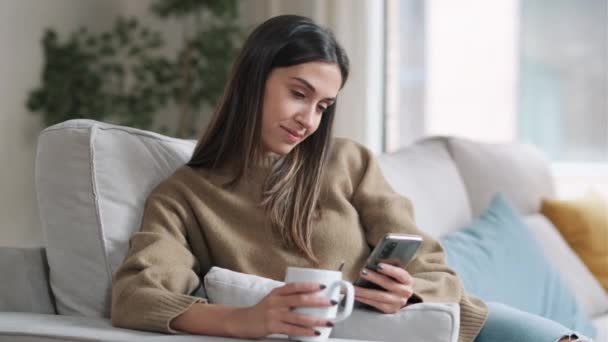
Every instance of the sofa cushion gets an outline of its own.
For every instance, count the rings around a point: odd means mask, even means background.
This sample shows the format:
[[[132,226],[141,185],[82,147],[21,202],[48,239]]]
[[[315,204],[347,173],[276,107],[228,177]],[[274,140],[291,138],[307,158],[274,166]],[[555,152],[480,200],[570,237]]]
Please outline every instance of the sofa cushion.
[[[551,263],[547,260],[533,236],[505,197],[501,193],[493,198],[487,210],[474,222],[460,231],[446,235],[441,241],[446,250],[448,264],[459,274],[467,291],[486,301],[503,303],[524,311],[551,319],[588,336],[596,335],[593,326],[584,312],[579,306],[572,292]]]
[[[552,196],[554,192],[552,177],[547,162],[539,150],[530,145],[514,143],[510,144],[500,143],[481,143],[458,138],[450,138],[448,146],[466,187],[474,218],[483,212],[495,193],[500,192],[506,194],[518,211],[525,215],[539,212],[542,197]]]
[[[227,306],[240,307],[252,306],[256,304],[273,289],[284,285],[284,282],[282,282],[267,278],[254,275],[246,274],[214,266],[206,274],[203,281],[207,298],[210,303],[222,304]]]
[[[54,314],[55,310],[53,297],[48,282],[48,268],[45,250],[43,247],[0,247],[0,273],[2,276],[0,283],[0,311],[27,312],[37,313]]]
[[[524,217],[524,222],[530,229],[536,240],[551,263],[559,270],[560,274],[569,287],[573,292],[582,309],[591,317],[596,317],[608,312],[608,295],[597,280],[560,234],[559,232],[546,217],[540,214],[535,214]]]
[[[456,342],[458,337],[460,317],[458,304],[452,303],[421,303],[409,306],[395,314],[383,314],[377,311],[355,308],[350,317],[341,322],[337,322],[331,334],[331,338],[366,340],[391,341],[402,341],[405,335],[410,341],[441,342]],[[274,288],[285,285],[284,283],[263,277],[233,271],[217,267],[213,267],[205,276],[204,281],[207,297],[211,303],[240,307],[255,305]]]
[[[608,199],[596,192],[589,192],[583,196],[573,199],[544,199],[542,203],[542,213],[549,218],[576,252],[606,290],[608,290]]]
[[[58,314],[109,317],[111,282],[112,274],[126,255],[129,237],[139,227],[145,199],[150,191],[163,179],[167,177],[188,160],[196,142],[170,138],[150,132],[88,120],[71,120],[45,129],[39,136],[36,166],[36,183],[39,209],[45,238],[51,285],[55,297]]]
[[[431,138],[422,141],[393,153],[379,156],[379,162],[386,178],[395,191],[412,200],[417,226],[434,237],[438,237],[463,226],[472,220],[471,210],[464,184],[454,163],[445,145],[445,139],[439,138]]]

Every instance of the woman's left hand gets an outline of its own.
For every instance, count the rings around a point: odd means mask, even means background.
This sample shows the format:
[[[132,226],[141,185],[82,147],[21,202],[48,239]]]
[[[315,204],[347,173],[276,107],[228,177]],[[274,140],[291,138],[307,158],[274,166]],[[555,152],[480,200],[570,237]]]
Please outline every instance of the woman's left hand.
[[[380,286],[387,291],[381,290],[369,289],[357,286],[354,286],[355,290],[355,299],[358,301],[376,308],[384,313],[396,313],[408,303],[408,301],[413,294],[413,285],[414,279],[407,271],[399,267],[394,266],[380,262],[378,272],[365,268],[361,273],[361,277]]]

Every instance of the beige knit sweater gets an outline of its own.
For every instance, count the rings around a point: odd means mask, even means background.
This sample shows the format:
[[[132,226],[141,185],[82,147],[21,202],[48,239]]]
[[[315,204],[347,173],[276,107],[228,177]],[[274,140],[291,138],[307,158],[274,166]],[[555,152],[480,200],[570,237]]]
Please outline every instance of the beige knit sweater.
[[[189,295],[200,285],[200,278],[213,266],[220,267],[283,281],[287,266],[313,267],[306,259],[296,252],[283,247],[279,235],[272,229],[259,204],[261,199],[261,186],[274,160],[269,159],[259,164],[253,173],[231,190],[222,187],[234,173],[228,166],[216,170],[194,169],[187,166],[182,167],[154,189],[147,199],[140,231],[132,236],[127,257],[113,276],[111,322],[118,327],[176,333],[169,328],[169,322],[196,302],[206,302],[202,299]],[[460,342],[472,342],[487,318],[487,308],[483,302],[466,294],[459,279],[446,264],[442,248],[438,242],[418,229],[413,222],[412,207],[410,201],[394,192],[385,180],[377,162],[370,151],[350,140],[334,139],[325,172],[321,202],[322,210],[321,218],[314,226],[312,248],[321,262],[320,268],[336,269],[344,259],[343,279],[354,281],[374,245],[388,232],[406,233],[423,235],[424,241],[416,259],[406,268],[414,278],[414,293],[425,302],[460,302],[461,312]]]

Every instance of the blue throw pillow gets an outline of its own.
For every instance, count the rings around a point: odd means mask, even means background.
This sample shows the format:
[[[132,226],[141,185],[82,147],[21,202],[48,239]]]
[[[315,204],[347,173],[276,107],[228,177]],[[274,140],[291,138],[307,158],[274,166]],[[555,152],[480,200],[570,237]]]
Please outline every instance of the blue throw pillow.
[[[447,262],[460,276],[468,292],[488,302],[500,302],[530,313],[546,317],[587,336],[595,336],[595,329],[590,320],[578,305],[572,292],[562,279],[557,271],[547,258],[523,221],[502,194],[497,194],[492,200],[490,205],[480,217],[468,226],[458,231],[448,234],[440,240],[446,251]]]

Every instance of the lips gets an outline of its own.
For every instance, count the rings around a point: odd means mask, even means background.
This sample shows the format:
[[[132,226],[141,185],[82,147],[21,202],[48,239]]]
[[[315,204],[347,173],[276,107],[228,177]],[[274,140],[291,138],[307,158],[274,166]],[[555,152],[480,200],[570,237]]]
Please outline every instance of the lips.
[[[282,126],[281,127],[285,130],[286,130],[289,134],[298,139],[300,139],[304,136],[302,134],[298,134],[298,133],[286,127]]]

